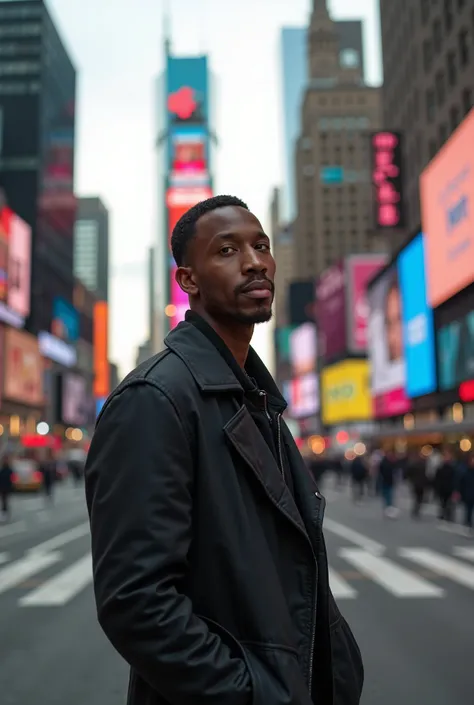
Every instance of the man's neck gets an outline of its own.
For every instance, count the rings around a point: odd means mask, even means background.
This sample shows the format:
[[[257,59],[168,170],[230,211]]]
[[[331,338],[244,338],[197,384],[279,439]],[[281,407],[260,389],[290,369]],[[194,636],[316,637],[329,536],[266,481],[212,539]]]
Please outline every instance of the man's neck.
[[[229,349],[240,367],[244,368],[254,328],[254,324],[244,324],[232,322],[227,325],[217,321],[204,312],[195,310],[195,312],[203,318],[214,330],[218,334]]]

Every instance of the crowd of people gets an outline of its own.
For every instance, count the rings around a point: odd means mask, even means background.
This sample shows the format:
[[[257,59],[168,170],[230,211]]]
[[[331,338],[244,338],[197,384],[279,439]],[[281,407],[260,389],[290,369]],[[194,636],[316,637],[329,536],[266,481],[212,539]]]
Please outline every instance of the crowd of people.
[[[385,517],[396,519],[399,514],[396,499],[396,488],[402,483],[406,483],[410,489],[412,499],[411,514],[414,519],[421,518],[423,507],[427,502],[437,502],[439,519],[451,523],[456,517],[455,507],[459,505],[463,506],[463,523],[470,532],[474,532],[474,454],[463,454],[458,456],[449,448],[442,451],[435,450],[427,457],[420,451],[401,456],[394,451],[377,449],[349,461],[334,458],[330,460],[315,456],[309,460],[310,469],[320,485],[324,480],[324,476],[329,472],[334,472],[338,487],[344,482],[344,477],[350,478],[354,502],[361,502],[366,495],[381,496]]]

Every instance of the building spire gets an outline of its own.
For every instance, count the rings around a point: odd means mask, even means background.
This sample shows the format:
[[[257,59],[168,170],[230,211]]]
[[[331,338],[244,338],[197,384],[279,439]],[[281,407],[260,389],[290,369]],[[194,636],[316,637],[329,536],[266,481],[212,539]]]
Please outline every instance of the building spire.
[[[171,54],[171,24],[169,4],[168,0],[164,0],[163,23],[163,31],[164,43],[165,55],[168,56]]]
[[[339,39],[335,24],[330,15],[327,4],[327,0],[313,0],[308,35],[308,52],[309,72],[311,79],[336,79],[339,73]]]

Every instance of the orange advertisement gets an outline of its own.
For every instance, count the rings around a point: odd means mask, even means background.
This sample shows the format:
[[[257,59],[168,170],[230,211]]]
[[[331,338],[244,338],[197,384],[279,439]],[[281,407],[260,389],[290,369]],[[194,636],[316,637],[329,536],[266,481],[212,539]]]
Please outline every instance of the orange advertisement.
[[[428,299],[432,307],[438,306],[453,296],[474,281],[474,108],[468,115],[440,151],[421,174],[420,185],[422,228],[425,235]]]
[[[95,302],[94,308],[93,327],[93,347],[94,369],[94,396],[97,398],[103,398],[108,397],[110,390],[110,374],[108,358],[108,304],[104,301]]]
[[[8,399],[25,405],[37,407],[42,406],[44,401],[43,394],[43,359],[40,353],[37,337],[11,328],[5,330],[5,351],[4,396]]]

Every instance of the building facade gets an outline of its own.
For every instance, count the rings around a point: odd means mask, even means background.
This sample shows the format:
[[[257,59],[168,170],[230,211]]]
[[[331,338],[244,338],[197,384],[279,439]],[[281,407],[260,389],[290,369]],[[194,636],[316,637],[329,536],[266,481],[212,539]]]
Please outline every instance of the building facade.
[[[306,27],[284,27],[281,32],[280,46],[281,56],[283,133],[285,168],[285,174],[282,207],[282,215],[287,222],[295,218],[296,210],[295,175],[294,163],[295,149],[300,130],[301,106],[308,80],[307,41],[308,31]],[[340,64],[345,65],[360,65],[362,77],[364,73],[364,65],[362,31],[362,22],[358,20],[343,20],[335,22],[335,28],[338,36]]]
[[[296,149],[297,214],[294,231],[296,259],[294,276],[300,280],[317,276],[329,266],[346,255],[383,250],[385,245],[381,238],[373,236],[372,195],[370,168],[370,133],[382,126],[380,89],[365,85],[360,63],[348,61],[344,64],[340,62],[339,39],[335,23],[330,17],[325,0],[314,0],[308,36],[308,60],[309,80],[302,105],[300,133]]]
[[[404,2],[395,3],[390,0],[380,0],[384,82],[383,91],[383,119],[385,128],[400,131],[403,136],[405,218],[407,227],[404,234],[411,233],[420,225],[420,208],[419,179],[421,172],[444,144],[474,104],[474,0],[447,0],[435,3],[429,0],[414,3]]]
[[[74,275],[92,292],[96,295],[97,299],[108,301],[109,295],[109,212],[99,197],[83,197],[78,199],[77,215],[74,233]]]
[[[290,283],[294,277],[294,261],[295,257],[292,224],[284,224],[281,218],[281,190],[276,187],[273,191],[270,207],[270,217],[273,251],[276,264],[275,285],[275,295],[273,309],[276,328],[285,327],[288,323],[288,291]]]

